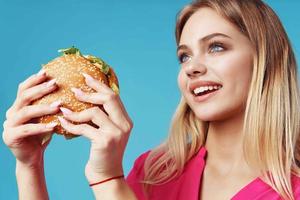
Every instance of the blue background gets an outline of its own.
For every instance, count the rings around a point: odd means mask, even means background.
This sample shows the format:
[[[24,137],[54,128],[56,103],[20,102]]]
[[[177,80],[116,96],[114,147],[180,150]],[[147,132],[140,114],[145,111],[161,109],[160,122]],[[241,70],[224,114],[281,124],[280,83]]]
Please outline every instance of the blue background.
[[[93,54],[101,57],[114,68],[118,75],[121,86],[121,97],[134,124],[124,158],[124,164],[125,176],[129,172],[136,157],[143,152],[156,146],[166,138],[172,116],[180,97],[176,81],[179,68],[175,52],[176,48],[174,32],[176,14],[189,0],[154,0],[150,1],[132,0],[97,0],[69,0],[43,1],[33,0],[29,1],[5,0],[0,0],[0,52],[2,77],[0,81],[1,90],[0,119],[2,125],[5,118],[5,113],[15,99],[18,84],[32,74],[38,72],[41,65],[58,56],[57,50],[75,45],[85,54]],[[55,136],[45,152],[45,171],[50,199],[93,199],[93,195],[84,176],[84,167],[89,155],[89,141],[82,137],[66,142],[63,137]],[[289,35],[298,59],[300,55],[300,19],[299,14],[300,2],[289,0],[280,2],[268,0],[267,2],[279,15]],[[17,187],[15,179],[15,159],[0,139],[0,199],[17,199]],[[0,131],[2,134],[3,129],[1,125]]]

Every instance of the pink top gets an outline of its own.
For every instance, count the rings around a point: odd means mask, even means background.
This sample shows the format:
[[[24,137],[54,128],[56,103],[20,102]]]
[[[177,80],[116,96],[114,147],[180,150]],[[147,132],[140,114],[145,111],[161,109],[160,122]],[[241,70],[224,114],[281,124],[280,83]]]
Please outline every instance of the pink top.
[[[199,200],[199,189],[201,186],[201,180],[205,164],[206,149],[203,146],[196,155],[188,161],[182,174],[177,178],[172,180],[165,184],[157,186],[153,186],[150,195],[148,199],[153,200]],[[259,178],[256,178],[244,187],[231,198],[233,200],[276,200],[281,199],[277,192]],[[139,182],[144,176],[143,166],[146,158],[150,151],[148,151],[139,156],[136,160],[132,169],[127,177],[127,182],[136,195],[139,200],[148,200],[144,194],[140,183]],[[296,200],[300,200],[300,177],[292,175],[292,185],[295,197]]]

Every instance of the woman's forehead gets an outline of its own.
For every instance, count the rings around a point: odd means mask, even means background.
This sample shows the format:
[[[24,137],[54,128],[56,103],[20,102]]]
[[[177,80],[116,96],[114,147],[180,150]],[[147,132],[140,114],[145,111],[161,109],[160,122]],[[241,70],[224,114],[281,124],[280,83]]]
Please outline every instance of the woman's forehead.
[[[183,28],[180,40],[180,44],[184,44],[188,43],[191,39],[195,39],[200,40],[208,36],[217,33],[221,33],[218,35],[222,35],[228,36],[228,38],[236,39],[241,34],[234,25],[227,20],[212,9],[208,8],[201,8],[193,14],[187,21]]]

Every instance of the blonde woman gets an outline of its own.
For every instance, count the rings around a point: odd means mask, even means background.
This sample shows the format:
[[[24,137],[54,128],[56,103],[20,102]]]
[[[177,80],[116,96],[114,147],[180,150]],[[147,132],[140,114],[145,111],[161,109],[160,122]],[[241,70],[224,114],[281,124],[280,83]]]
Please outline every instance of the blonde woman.
[[[131,121],[119,97],[104,85],[86,75],[86,83],[97,91],[93,95],[78,92],[74,92],[79,100],[104,105],[108,115],[95,108],[77,114],[62,108],[66,119],[60,120],[65,129],[75,134],[86,136],[91,140],[90,158],[86,166],[86,176],[94,192],[96,199],[138,199],[169,200],[180,199],[184,200],[209,199],[259,200],[268,199],[300,199],[299,156],[300,111],[299,90],[295,57],[287,36],[280,21],[272,9],[260,0],[199,0],[187,5],[179,14],[176,25],[177,53],[181,67],[178,77],[178,84],[182,94],[181,100],[175,113],[167,140],[156,148],[141,155],[136,161],[127,179],[123,179],[122,158],[132,125]],[[11,149],[17,160],[17,177],[20,199],[48,199],[43,171],[43,152],[47,145],[41,146],[37,137],[45,132],[51,131],[51,127],[23,124],[29,117],[57,112],[59,105],[46,107],[29,107],[22,97],[30,93],[37,98],[38,91],[49,92],[56,86],[47,89],[39,86],[45,79],[45,75],[41,73],[26,80],[21,86],[15,103],[8,112],[3,137],[5,142]],[[68,120],[83,122],[92,119],[100,128],[96,129],[87,125],[73,125]],[[35,110],[34,114],[29,114],[18,117],[13,117],[24,111]],[[33,148],[34,144],[40,148]]]

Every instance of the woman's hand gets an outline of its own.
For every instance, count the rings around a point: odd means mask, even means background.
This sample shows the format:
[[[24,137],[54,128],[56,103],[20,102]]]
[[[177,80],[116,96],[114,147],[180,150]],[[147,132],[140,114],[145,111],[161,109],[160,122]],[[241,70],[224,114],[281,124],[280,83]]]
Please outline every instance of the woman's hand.
[[[56,124],[38,124],[30,123],[31,119],[45,115],[57,113],[59,111],[59,107],[60,102],[55,102],[50,105],[30,105],[32,101],[36,100],[53,91],[57,88],[54,80],[52,80],[45,82],[47,78],[44,71],[40,71],[39,73],[31,76],[19,85],[17,96],[13,104],[6,113],[6,120],[3,125],[4,129],[2,137],[4,142],[10,149],[16,158],[17,162],[23,166],[34,167],[42,164],[43,154],[50,140],[43,144],[42,145],[42,140],[45,135],[51,133]]]
[[[85,80],[88,86],[94,89],[97,93],[86,93],[74,87],[72,90],[78,100],[91,103],[98,105],[103,105],[104,111],[97,106],[91,108],[77,113],[71,111],[65,108],[60,108],[64,115],[65,119],[59,118],[62,126],[68,131],[76,135],[82,135],[88,138],[91,142],[90,156],[85,169],[85,173],[87,178],[90,183],[105,179],[106,178],[122,174],[123,172],[122,162],[125,149],[133,124],[124,107],[119,96],[113,92],[110,88],[103,83],[94,79],[90,76],[86,74],[82,74],[85,76]],[[91,121],[100,128],[94,127],[85,123]],[[68,121],[81,122],[81,124],[75,125]]]

